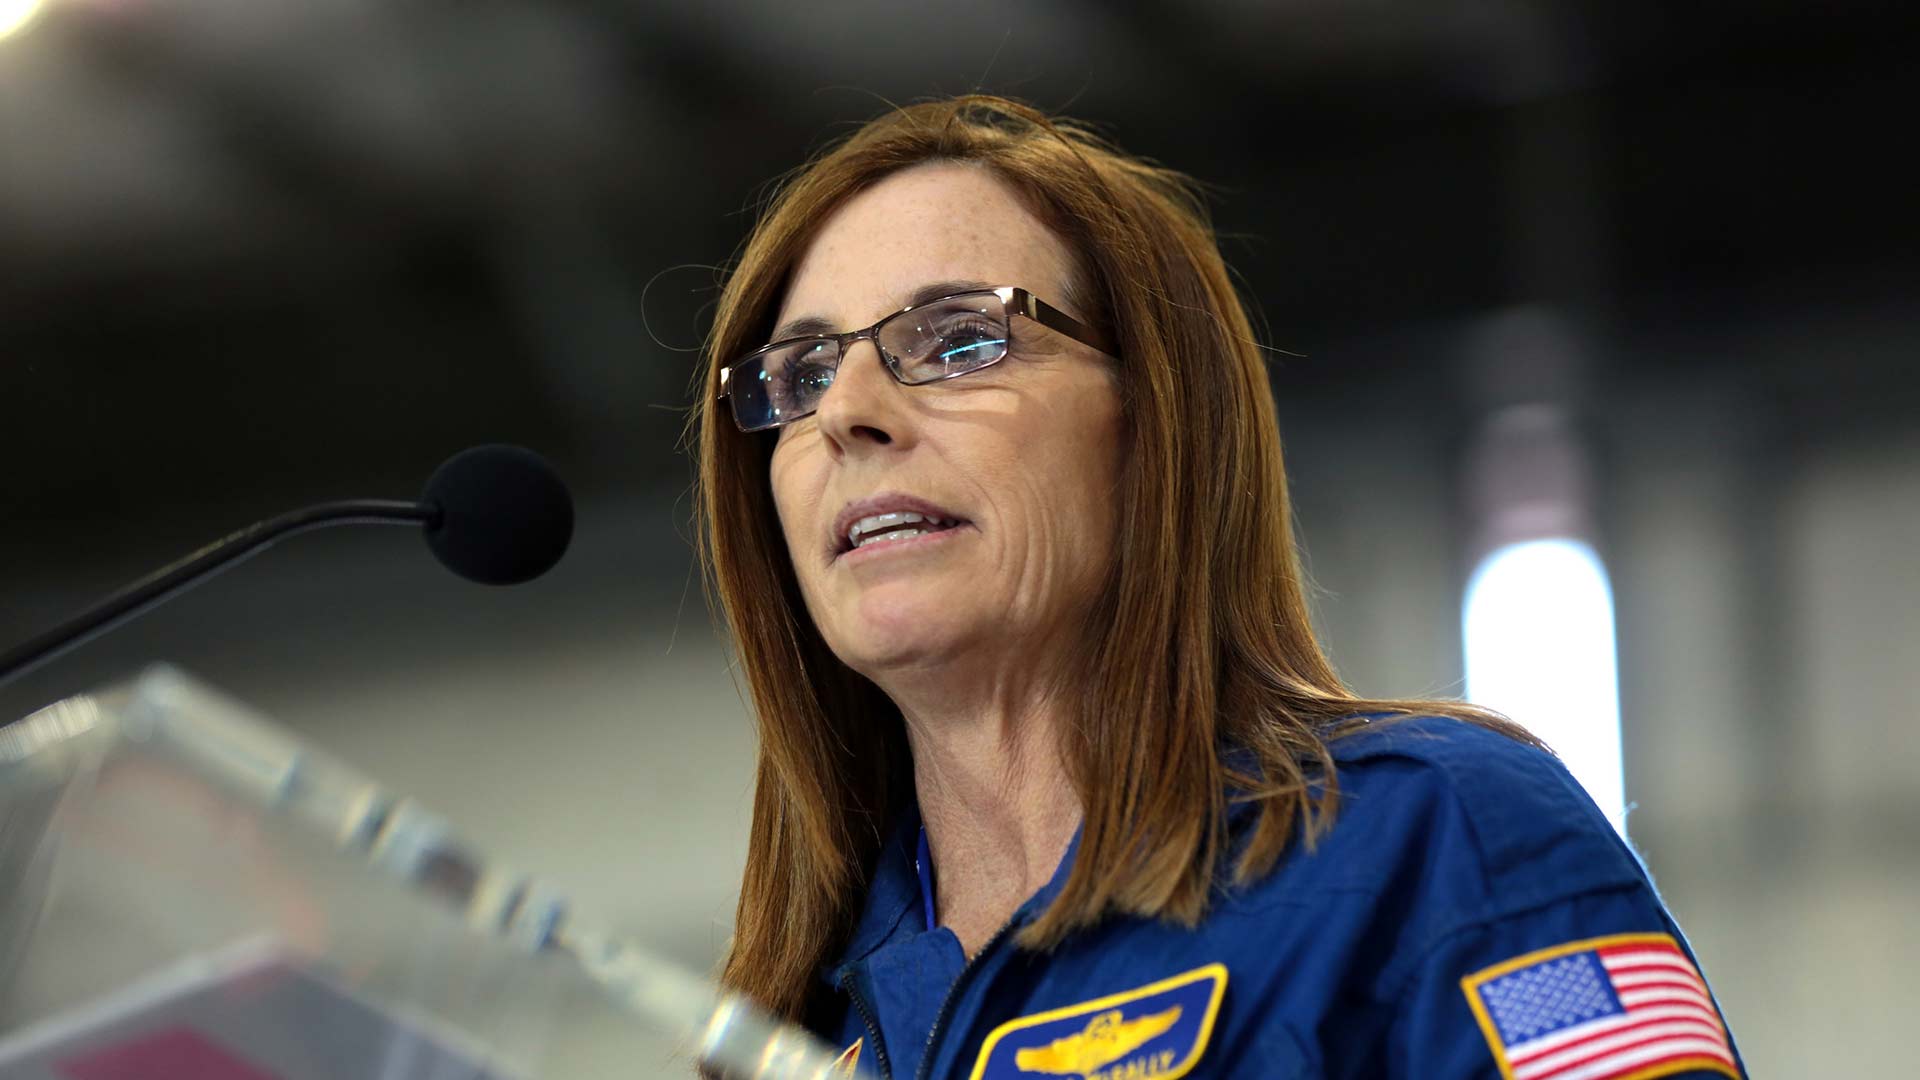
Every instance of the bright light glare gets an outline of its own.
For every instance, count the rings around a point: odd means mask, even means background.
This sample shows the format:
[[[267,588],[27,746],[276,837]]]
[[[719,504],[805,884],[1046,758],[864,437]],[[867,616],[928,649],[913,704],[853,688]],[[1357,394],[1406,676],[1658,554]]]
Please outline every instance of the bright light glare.
[[[32,18],[41,6],[41,0],[0,0],[0,39],[4,39],[27,24]]]
[[[1467,697],[1511,716],[1548,743],[1615,826],[1624,835],[1624,795],[1613,605],[1607,573],[1591,546],[1569,539],[1521,542],[1497,550],[1485,558],[1468,584],[1463,609]]]

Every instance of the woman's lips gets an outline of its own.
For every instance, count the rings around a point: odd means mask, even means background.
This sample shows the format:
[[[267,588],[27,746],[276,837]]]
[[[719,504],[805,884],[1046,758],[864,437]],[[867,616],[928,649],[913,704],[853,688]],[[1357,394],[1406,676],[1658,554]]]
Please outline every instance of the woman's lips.
[[[940,531],[953,526],[958,522],[913,511],[891,511],[858,519],[847,531],[847,540],[850,548],[857,548],[889,536],[903,537],[920,533]]]
[[[969,523],[959,522],[937,530],[913,532],[909,535],[885,535],[838,554],[835,561],[851,565],[857,565],[893,554],[918,554],[952,541],[955,537],[971,528]]]
[[[864,545],[856,543],[856,539],[877,535],[907,527],[922,529],[929,536],[972,524],[964,516],[928,500],[902,492],[881,493],[848,502],[835,517],[828,538],[827,551],[830,561],[879,544],[881,540],[870,540]],[[884,542],[890,544],[899,544],[922,537],[908,537]],[[929,521],[938,526],[938,531],[927,529]]]

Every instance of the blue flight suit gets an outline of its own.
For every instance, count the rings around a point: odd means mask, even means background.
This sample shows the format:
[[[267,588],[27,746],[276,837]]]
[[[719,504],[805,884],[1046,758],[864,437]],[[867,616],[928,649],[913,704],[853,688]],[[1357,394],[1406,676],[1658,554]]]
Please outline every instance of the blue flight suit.
[[[862,916],[843,955],[820,972],[833,989],[819,1029],[862,1071],[889,1078],[1146,1080],[1155,1077],[1502,1077],[1506,1079],[1746,1075],[1687,946],[1634,855],[1557,759],[1498,734],[1449,717],[1379,721],[1331,743],[1342,797],[1334,825],[1311,852],[1295,843],[1268,874],[1245,886],[1223,885],[1197,928],[1115,915],[1044,954],[1019,949],[1012,939],[1059,893],[1075,856],[1077,835],[1053,878],[969,964],[951,930],[928,927],[916,862],[917,816],[901,822],[882,849]],[[1235,831],[1250,825],[1254,810],[1241,804],[1230,819]]]

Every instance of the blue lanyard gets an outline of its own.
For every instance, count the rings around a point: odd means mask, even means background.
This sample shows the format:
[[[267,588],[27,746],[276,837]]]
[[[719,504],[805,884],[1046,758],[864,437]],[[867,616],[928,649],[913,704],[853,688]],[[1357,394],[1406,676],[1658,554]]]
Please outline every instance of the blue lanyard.
[[[921,893],[926,928],[930,931],[936,927],[936,919],[930,850],[926,831],[924,825],[919,829],[915,867]]]

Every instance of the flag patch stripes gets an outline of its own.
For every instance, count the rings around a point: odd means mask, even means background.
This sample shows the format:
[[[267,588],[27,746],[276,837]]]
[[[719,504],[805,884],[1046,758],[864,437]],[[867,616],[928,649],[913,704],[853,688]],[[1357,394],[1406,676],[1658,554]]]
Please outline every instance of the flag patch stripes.
[[[1520,956],[1469,975],[1460,982],[1505,1080],[1646,1080],[1688,1070],[1714,1071],[1739,1080],[1739,1071],[1720,1015],[1697,968],[1670,934],[1625,934],[1573,942]]]

